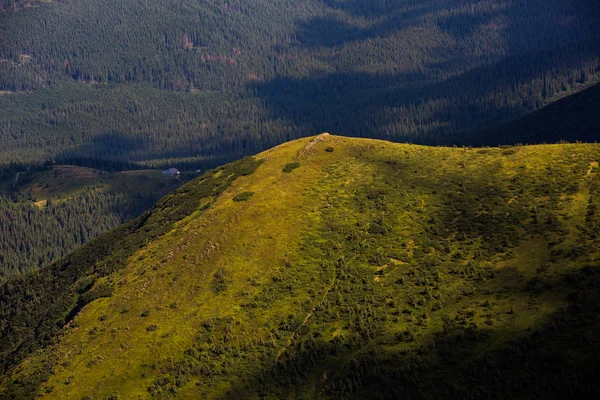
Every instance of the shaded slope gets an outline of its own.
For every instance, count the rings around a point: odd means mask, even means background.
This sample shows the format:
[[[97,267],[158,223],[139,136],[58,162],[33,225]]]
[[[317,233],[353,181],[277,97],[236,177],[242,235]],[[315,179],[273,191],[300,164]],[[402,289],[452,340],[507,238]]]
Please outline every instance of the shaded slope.
[[[43,351],[27,356],[1,385],[5,398],[23,389],[36,390],[41,398],[216,398],[399,398],[508,398],[531,397],[560,398],[592,395],[598,388],[590,367],[598,363],[597,309],[600,179],[598,173],[599,145],[555,145],[476,150],[426,147],[330,136],[289,142],[255,157],[263,163],[250,175],[239,177],[206,208],[202,199],[191,196],[181,220],[142,240],[143,225],[123,235],[126,243],[138,243],[125,252],[116,244],[112,254],[123,254],[113,269],[106,269],[82,298],[78,315]],[[182,198],[176,195],[164,198],[150,218],[156,225],[169,214],[166,204],[177,205]],[[45,371],[40,388],[32,379]],[[218,179],[228,172],[229,166],[209,179]],[[10,314],[4,314],[3,321],[10,324]]]
[[[481,144],[544,143],[553,143],[561,141],[576,142],[574,141],[595,142],[600,140],[599,118],[600,104],[600,83],[580,92],[556,101],[541,109],[511,122],[479,132],[471,141]]]
[[[182,184],[182,180],[163,177],[161,171],[142,170],[111,173],[101,170],[65,165],[23,167],[13,166],[0,171],[0,282],[14,275],[38,269],[63,258],[79,247],[97,236],[137,217],[149,209],[162,197]]]
[[[0,12],[0,156],[5,161],[32,162],[86,158],[166,166],[178,161],[194,162],[197,168],[212,167],[324,129],[346,135],[433,144],[457,144],[457,134],[499,124],[537,109],[552,100],[600,81],[600,6],[597,0],[484,0],[358,1],[294,0],[266,2],[262,0],[180,0],[176,2],[64,0],[12,12]]]

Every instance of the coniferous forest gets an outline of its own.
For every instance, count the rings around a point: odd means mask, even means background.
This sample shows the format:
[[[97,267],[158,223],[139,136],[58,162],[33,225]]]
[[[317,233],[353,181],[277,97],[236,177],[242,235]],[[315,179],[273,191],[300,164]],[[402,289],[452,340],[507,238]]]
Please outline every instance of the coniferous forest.
[[[159,171],[145,170],[134,170],[109,172],[99,169],[67,165],[47,165],[29,166],[13,164],[0,170],[0,283],[11,276],[49,265],[100,234],[136,217],[148,209],[162,196],[179,186],[183,181],[179,178],[163,177]]]
[[[555,99],[598,82],[600,71],[600,6],[594,0],[471,0],[465,1],[363,0],[294,0],[265,2],[256,0],[179,0],[174,2],[69,0],[55,2],[3,1],[0,14],[0,155],[4,161],[30,162],[82,158],[141,162],[161,166],[179,159],[201,166],[214,166],[298,137],[323,131],[429,144],[469,144],[473,133],[532,111]],[[476,142],[520,141],[510,138],[489,137]]]
[[[68,201],[56,202],[51,200],[42,207],[22,202],[15,202],[0,196],[0,282],[4,277],[47,265],[63,257],[79,246],[102,233],[139,215],[153,204],[158,199],[147,196],[142,199],[132,199],[121,193],[100,193],[88,190],[73,197]]]

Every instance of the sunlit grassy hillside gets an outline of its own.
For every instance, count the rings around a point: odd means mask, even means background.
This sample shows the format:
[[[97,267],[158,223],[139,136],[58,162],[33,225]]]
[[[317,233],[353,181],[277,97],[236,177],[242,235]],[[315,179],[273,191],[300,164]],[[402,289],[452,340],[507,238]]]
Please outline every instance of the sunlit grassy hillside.
[[[568,398],[591,395],[599,390],[593,367],[598,365],[599,335],[598,316],[600,205],[599,145],[583,144],[474,149],[430,147],[324,135],[290,142],[243,161],[214,170],[180,188],[140,219],[91,243],[45,275],[27,276],[0,291],[0,320],[4,374],[0,397],[66,399],[211,398]],[[46,302],[44,293],[22,295],[18,284],[39,287],[42,281],[54,283],[53,302]],[[70,320],[63,330],[55,328]]]

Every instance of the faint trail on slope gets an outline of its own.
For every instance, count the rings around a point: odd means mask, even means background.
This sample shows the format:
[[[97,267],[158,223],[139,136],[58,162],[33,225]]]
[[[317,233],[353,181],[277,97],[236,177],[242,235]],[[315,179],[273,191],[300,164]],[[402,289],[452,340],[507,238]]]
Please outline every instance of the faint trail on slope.
[[[290,336],[286,344],[283,348],[279,350],[275,358],[275,362],[277,362],[281,355],[291,346],[296,335],[299,331],[308,321],[312,314],[318,306],[322,305],[326,297],[333,288],[337,280],[337,265],[334,269],[334,275],[330,284],[327,288],[321,299],[317,305],[309,312],[303,322]],[[348,265],[354,261],[359,257],[357,256],[348,262]]]

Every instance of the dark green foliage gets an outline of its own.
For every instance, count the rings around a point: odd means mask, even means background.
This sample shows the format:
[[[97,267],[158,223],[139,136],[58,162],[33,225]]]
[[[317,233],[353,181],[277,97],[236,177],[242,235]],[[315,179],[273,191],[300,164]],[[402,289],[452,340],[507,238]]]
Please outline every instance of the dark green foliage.
[[[376,222],[372,222],[370,225],[369,229],[369,233],[376,234],[380,234],[385,235],[387,232],[387,230],[379,224]]]
[[[514,118],[545,105],[550,100],[598,81],[600,11],[597,1],[534,0],[522,3],[506,0],[471,3],[462,1],[380,2],[371,10],[361,1],[295,0],[271,2],[249,0],[224,3],[220,0],[167,2],[67,0],[41,4],[15,12],[0,12],[0,92],[0,133],[0,153],[3,161],[43,161],[48,159],[95,163],[98,159],[166,166],[176,163],[208,168],[289,140],[327,129],[347,135],[436,144],[478,142],[491,144],[521,140],[510,132],[467,140],[461,136]],[[592,140],[595,133],[589,131],[565,134],[570,139]],[[552,136],[552,141],[564,138],[561,134]]]
[[[11,164],[0,167],[0,282],[11,276],[46,266],[66,255],[75,248],[111,229],[140,215],[147,210],[159,199],[191,178],[165,179],[155,171],[145,171],[107,172],[128,165],[109,162],[94,163],[94,167],[105,169],[91,169],[68,165],[55,165],[49,162],[42,164]]]
[[[213,279],[212,286],[215,293],[218,293],[226,291],[228,287],[231,282],[231,280],[227,278],[225,268],[221,268],[213,275]]]
[[[232,200],[236,202],[246,201],[255,193],[253,192],[243,192],[233,197],[233,199]]]
[[[480,137],[496,137],[496,143],[551,143],[561,141],[582,141],[595,142],[600,139],[596,127],[598,116],[598,108],[600,104],[600,84],[596,84],[590,88],[555,102],[537,111],[505,124],[479,132]],[[485,143],[481,139],[473,138],[474,143]]]
[[[81,296],[80,301],[81,305],[87,304],[99,298],[106,297],[111,297],[113,293],[113,289],[109,283],[105,281],[95,285],[90,289],[87,287],[83,287]]]
[[[0,282],[10,276],[39,268],[63,257],[79,246],[86,243],[100,234],[136,217],[149,208],[157,200],[155,196],[149,195],[127,196],[121,193],[105,192],[86,190],[82,194],[74,196],[67,201],[49,201],[47,205],[41,208],[28,202],[14,202],[0,195]]]
[[[293,162],[285,165],[282,171],[282,172],[286,173],[290,173],[291,172],[295,169],[300,167],[300,163],[298,162]]]

